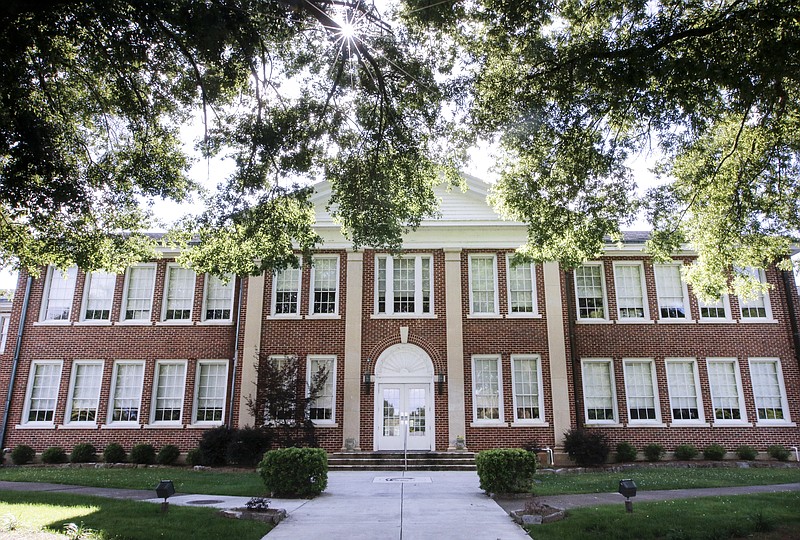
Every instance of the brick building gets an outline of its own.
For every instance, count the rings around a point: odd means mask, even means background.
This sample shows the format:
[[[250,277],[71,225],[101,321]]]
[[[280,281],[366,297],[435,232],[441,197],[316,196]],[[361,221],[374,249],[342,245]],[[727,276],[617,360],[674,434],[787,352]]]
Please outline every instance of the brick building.
[[[654,264],[642,251],[646,234],[628,232],[623,246],[608,245],[603,257],[567,272],[554,263],[513,266],[509,257],[525,238],[525,226],[499,219],[486,203],[486,185],[469,177],[467,192],[441,190],[441,214],[407,235],[402,257],[368,249],[355,252],[325,210],[330,188],[322,183],[316,192],[317,229],[324,241],[312,264],[268,275],[222,281],[175,266],[175,253],[165,252],[160,260],[136,265],[119,275],[47,269],[35,280],[22,274],[7,331],[9,344],[0,355],[0,390],[4,398],[4,447],[27,443],[39,451],[56,444],[68,448],[79,442],[91,442],[99,448],[116,441],[128,449],[135,443],[176,444],[184,451],[194,447],[205,429],[222,424],[242,426],[254,423],[245,402],[255,389],[255,357],[260,351],[275,361],[296,355],[304,377],[325,365],[331,376],[311,410],[322,446],[331,452],[349,448],[365,451],[403,449],[401,413],[408,416],[410,450],[448,450],[463,436],[469,450],[532,444],[559,448],[563,432],[576,425],[604,431],[614,443],[625,440],[641,447],[655,441],[670,450],[681,443],[720,443],[730,450],[747,443],[763,451],[769,444],[800,444],[800,377],[796,318],[800,301],[792,279],[773,268],[758,274],[772,286],[768,294],[746,302],[732,296],[704,305],[680,279],[680,265],[692,258],[692,253],[677,253],[674,265]],[[24,319],[18,356],[15,345],[23,311]]]

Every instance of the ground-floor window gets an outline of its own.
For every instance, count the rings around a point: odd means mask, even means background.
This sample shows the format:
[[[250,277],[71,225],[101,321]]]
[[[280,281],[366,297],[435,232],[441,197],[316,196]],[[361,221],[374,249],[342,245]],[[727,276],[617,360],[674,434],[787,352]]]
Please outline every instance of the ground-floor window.
[[[500,357],[496,355],[482,355],[473,357],[473,406],[474,418],[476,422],[502,422],[502,405],[501,384]]]
[[[117,361],[114,366],[114,372],[112,380],[111,403],[109,414],[109,423],[137,423],[139,419],[144,368],[144,362],[138,361]]]
[[[26,399],[26,406],[23,415],[24,423],[42,423],[53,424],[54,416],[60,383],[62,365],[62,361],[34,361],[31,366]]]
[[[94,425],[97,420],[97,413],[102,382],[103,368],[103,361],[77,361],[73,363],[70,385],[70,393],[67,404],[67,410],[65,416],[65,423],[89,423]]]
[[[629,421],[633,423],[656,422],[660,420],[655,382],[655,367],[652,359],[624,359],[623,365]]]
[[[672,419],[673,422],[702,422],[704,418],[698,390],[699,383],[696,360],[692,358],[676,358],[665,360]]]
[[[738,362],[736,358],[707,358],[707,367],[715,422],[722,423],[733,421],[739,422],[746,419]]]
[[[533,421],[543,421],[542,391],[541,384],[541,364],[539,355],[512,355],[511,359],[513,384],[514,420],[518,422]]]
[[[181,422],[185,385],[186,361],[177,361],[157,362],[154,376],[155,380],[154,402],[152,419],[153,423],[177,423]]]
[[[583,359],[582,364],[582,376],[584,399],[585,418],[587,423],[616,423],[616,399],[614,387],[613,364],[612,359]]]
[[[775,358],[751,358],[749,362],[757,418],[759,422],[774,422],[781,423],[789,421],[788,404],[783,381],[783,377],[779,359]]]
[[[193,420],[194,424],[220,424],[223,420],[227,386],[228,368],[228,360],[199,360],[197,364],[195,398]]]
[[[307,366],[307,383],[309,388],[315,384],[315,379],[319,380],[318,377],[324,377],[324,384],[321,384],[316,398],[310,403],[309,410],[309,418],[317,423],[334,422],[335,400],[336,360],[335,356],[309,356]]]

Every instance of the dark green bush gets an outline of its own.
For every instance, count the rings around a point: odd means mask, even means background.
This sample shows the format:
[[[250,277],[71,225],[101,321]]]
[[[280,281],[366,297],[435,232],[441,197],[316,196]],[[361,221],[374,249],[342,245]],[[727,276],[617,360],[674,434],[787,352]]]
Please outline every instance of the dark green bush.
[[[125,462],[127,457],[126,453],[124,449],[120,444],[116,443],[111,443],[106,446],[103,452],[103,459],[105,463],[121,463]]]
[[[756,459],[758,455],[758,451],[754,447],[747,445],[741,445],[735,450],[736,454],[740,459],[744,460],[751,461]]]
[[[69,458],[71,463],[83,463],[94,462],[97,460],[96,449],[91,443],[80,443],[74,446]]]
[[[67,462],[68,457],[65,451],[62,447],[53,446],[48,448],[42,453],[41,458],[41,462],[48,464],[58,464]]]
[[[129,457],[130,462],[138,464],[144,464],[149,465],[155,463],[156,453],[155,449],[151,444],[141,443],[133,446],[130,452]]]
[[[651,443],[644,448],[643,452],[647,461],[652,462],[656,462],[661,460],[665,453],[665,448],[661,444]]]
[[[272,431],[256,427],[246,427],[231,432],[231,437],[226,452],[226,460],[228,464],[243,467],[253,467],[257,465],[263,457],[264,452],[270,449],[272,438]]]
[[[318,495],[327,487],[327,479],[328,467],[327,454],[324,450],[317,448],[286,448],[267,451],[258,467],[258,471],[264,482],[267,490],[272,496],[285,497],[308,497]]]
[[[175,463],[180,455],[180,451],[178,447],[174,445],[168,444],[161,448],[156,457],[156,463],[163,465],[171,465]]]
[[[637,457],[637,450],[635,446],[628,442],[620,442],[616,447],[616,460],[621,463],[628,462],[634,462]]]
[[[781,445],[772,445],[768,447],[767,452],[770,457],[779,461],[787,461],[790,455],[790,453],[788,449]]]
[[[27,445],[18,445],[12,450],[11,455],[11,459],[14,464],[19,465],[23,465],[32,462],[35,456],[35,452],[34,449]]]
[[[699,450],[695,446],[691,444],[683,444],[676,447],[674,453],[676,459],[681,460],[691,460],[699,454]]]
[[[528,493],[532,490],[536,464],[536,455],[523,449],[495,449],[478,452],[475,459],[481,488],[487,492],[494,493]]]
[[[221,426],[204,432],[198,447],[201,454],[201,464],[209,466],[223,466],[227,464],[226,458],[227,448],[230,443],[232,435],[231,430],[225,426]]]
[[[708,460],[722,460],[727,452],[724,447],[718,444],[714,443],[706,447],[703,451],[704,458]]]
[[[596,431],[589,431],[581,429],[571,429],[565,434],[564,447],[570,458],[580,466],[587,467],[600,465],[606,462],[610,451],[610,447],[604,434]]]
[[[202,454],[199,448],[195,448],[187,451],[186,461],[187,465],[193,466],[202,465]]]

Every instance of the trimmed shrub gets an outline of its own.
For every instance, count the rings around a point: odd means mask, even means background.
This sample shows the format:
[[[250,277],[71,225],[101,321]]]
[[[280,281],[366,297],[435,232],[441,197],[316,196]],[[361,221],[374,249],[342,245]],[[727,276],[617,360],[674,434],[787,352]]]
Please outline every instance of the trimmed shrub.
[[[228,464],[243,467],[255,467],[262,459],[265,451],[269,450],[272,442],[272,433],[268,430],[255,427],[245,427],[231,432],[231,437],[226,452],[226,460]]]
[[[71,463],[85,463],[97,461],[97,452],[95,447],[89,443],[80,443],[74,446],[69,458]]]
[[[174,445],[168,444],[161,448],[156,457],[156,463],[163,465],[171,465],[175,463],[180,455],[180,451],[178,447]]]
[[[199,448],[195,448],[187,451],[186,461],[187,465],[192,466],[202,465],[202,454]]]
[[[481,489],[491,493],[529,493],[532,489],[537,462],[536,464],[536,455],[523,449],[494,449],[479,452],[475,459]]]
[[[736,454],[740,459],[744,460],[751,461],[756,459],[758,455],[758,451],[754,447],[747,445],[741,445],[735,450]]]
[[[644,448],[643,452],[647,461],[654,462],[660,461],[665,454],[665,450],[664,446],[655,443],[651,443]]]
[[[35,456],[35,450],[27,445],[17,445],[11,452],[11,458],[12,462],[16,465],[23,465],[32,462]]]
[[[198,446],[201,454],[201,464],[209,466],[223,466],[227,464],[226,457],[227,449],[232,437],[232,432],[227,426],[221,426],[204,432]]]
[[[156,453],[155,449],[151,444],[142,443],[133,446],[130,452],[129,457],[130,462],[138,464],[145,464],[147,465],[155,463]]]
[[[770,457],[779,461],[787,461],[790,455],[790,453],[788,449],[781,445],[772,445],[768,447],[767,452]]]
[[[65,451],[62,447],[55,446],[47,448],[42,454],[41,457],[42,462],[48,464],[58,464],[67,462],[68,457]]]
[[[637,455],[637,450],[635,446],[628,442],[620,442],[616,447],[616,460],[621,463],[628,462],[632,462],[636,461]]]
[[[105,463],[122,463],[126,461],[127,454],[121,445],[117,443],[111,443],[106,446],[103,452],[103,459]]]
[[[679,460],[691,460],[699,454],[699,450],[695,446],[691,444],[683,444],[676,447],[674,451],[675,458]]]
[[[264,482],[267,490],[272,496],[285,497],[310,497],[320,494],[327,486],[328,463],[326,451],[319,448],[285,448],[266,452],[258,467],[258,471]]]
[[[704,458],[708,460],[722,460],[727,452],[724,447],[718,444],[714,443],[706,447],[703,451]]]
[[[605,435],[599,432],[579,429],[571,429],[565,435],[564,448],[572,460],[576,462],[579,466],[587,467],[592,466],[597,466],[605,463],[610,452],[610,448]]]

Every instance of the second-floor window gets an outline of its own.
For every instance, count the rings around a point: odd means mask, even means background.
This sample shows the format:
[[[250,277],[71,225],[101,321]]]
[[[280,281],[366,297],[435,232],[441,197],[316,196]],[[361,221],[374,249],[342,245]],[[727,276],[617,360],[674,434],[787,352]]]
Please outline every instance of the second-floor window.
[[[714,301],[707,302],[703,301],[698,298],[698,305],[700,312],[700,319],[712,321],[717,320],[725,320],[729,319],[729,305],[727,295],[722,295],[720,298]]]
[[[166,321],[190,321],[192,316],[192,308],[194,296],[195,280],[195,272],[191,270],[174,265],[168,265],[166,274],[165,285],[164,314],[163,319]]]
[[[85,298],[82,316],[82,320],[87,321],[106,321],[110,320],[116,281],[116,275],[112,273],[100,272],[91,272],[86,275],[85,294]]]
[[[535,281],[535,266],[531,263],[512,264],[509,257],[507,263],[509,306],[509,312],[512,314],[524,314],[535,315],[537,312],[537,305]]]
[[[378,256],[376,262],[376,311],[380,314],[404,314],[417,315],[428,314],[432,312],[432,303],[431,278],[432,260],[430,256],[424,255],[409,255],[401,257]]]
[[[640,263],[615,263],[614,268],[615,283],[618,315],[620,321],[627,320],[642,320],[648,318],[648,311],[644,291],[643,268]]]
[[[661,265],[654,265],[654,270],[658,304],[659,308],[659,318],[662,320],[689,320],[689,315],[688,300],[685,287],[681,280],[680,271],[681,266],[677,264]]]
[[[71,267],[65,273],[51,266],[48,270],[47,278],[43,300],[40,320],[45,321],[69,321],[73,299],[77,274],[77,267]]]
[[[301,268],[286,268],[275,273],[273,289],[273,314],[278,315],[299,315],[300,303]]]
[[[339,261],[338,257],[314,257],[312,266],[311,277],[313,288],[311,307],[311,314],[336,314],[338,310],[338,289],[339,277],[338,273]]]
[[[771,310],[769,304],[769,297],[767,292],[756,293],[755,298],[740,298],[741,315],[743,320],[750,319],[767,319],[771,318]],[[744,270],[761,283],[765,283],[765,278],[763,270],[754,268],[748,268]]]
[[[496,259],[494,255],[472,255],[469,259],[470,297],[470,313],[476,315],[494,315],[498,313],[497,292],[497,284]]]
[[[574,273],[577,304],[577,315],[579,320],[600,320],[607,319],[605,297],[605,291],[603,273],[603,268],[601,264],[586,264],[575,269]]]
[[[152,264],[133,266],[128,269],[125,291],[123,302],[122,317],[122,321],[149,321],[151,317],[156,267]]]
[[[203,315],[203,321],[232,321],[232,316],[233,298],[235,281],[234,276],[230,273],[226,282],[219,278],[207,273],[205,283],[205,289]]]
[[[10,314],[2,314],[0,317],[0,353],[5,352],[9,329],[10,323]]]

